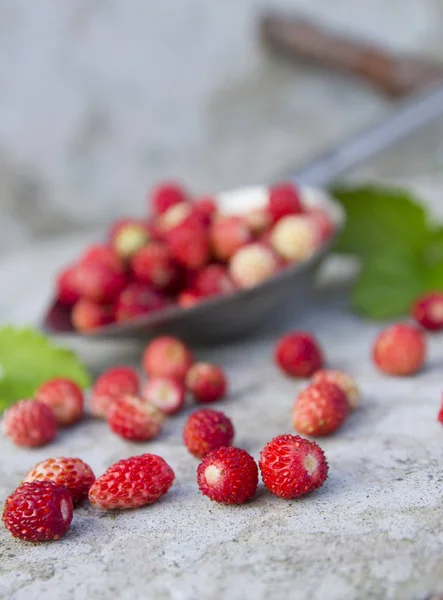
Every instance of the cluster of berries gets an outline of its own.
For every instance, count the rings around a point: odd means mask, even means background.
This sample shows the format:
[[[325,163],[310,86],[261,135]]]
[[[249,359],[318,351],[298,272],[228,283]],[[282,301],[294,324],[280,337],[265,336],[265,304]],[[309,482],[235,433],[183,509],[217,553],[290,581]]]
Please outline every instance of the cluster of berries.
[[[215,197],[197,198],[193,200],[185,190],[175,184],[162,184],[152,191],[148,202],[154,211],[152,219],[121,219],[110,228],[107,242],[89,247],[76,262],[63,269],[56,278],[56,295],[58,303],[69,309],[72,323],[76,329],[86,331],[117,321],[122,322],[175,304],[186,309],[210,297],[230,293],[239,288],[255,286],[285,266],[308,258],[333,234],[334,226],[327,212],[320,207],[311,208],[303,204],[300,191],[291,183],[282,183],[265,190],[263,208],[252,210],[243,215],[228,215],[219,213]]]
[[[97,480],[91,468],[79,458],[51,458],[38,463],[25,477],[22,483],[6,500],[2,518],[6,527],[13,536],[25,541],[40,542],[60,539],[69,529],[73,516],[73,507],[88,497],[92,506],[105,510],[139,508],[153,503],[167,493],[175,478],[174,471],[162,457],[152,454],[144,454],[119,461],[107,469]],[[260,454],[259,465],[264,485],[276,496],[289,500],[313,491],[323,485],[328,473],[328,465],[322,449],[314,442],[288,434],[276,437],[267,444]],[[258,467],[252,456],[242,449],[231,446],[222,446],[205,454],[197,469],[197,480],[200,491],[211,500],[226,504],[243,504],[254,496],[258,486]]]
[[[121,366],[109,369],[97,379],[91,391],[90,410],[95,417],[106,419],[111,430],[122,438],[135,441],[146,441],[154,438],[160,433],[166,416],[176,414],[184,405],[187,391],[191,394],[197,403],[211,403],[221,399],[227,394],[228,384],[226,376],[218,365],[202,362],[195,362],[190,349],[182,341],[165,335],[150,342],[143,353],[143,368],[149,380],[141,387],[139,375],[133,368]],[[58,426],[66,427],[79,421],[84,413],[84,397],[81,389],[74,382],[56,377],[38,388],[33,399],[22,400],[6,411],[3,420],[3,431],[15,444],[28,447],[42,446],[49,443],[55,438]]]

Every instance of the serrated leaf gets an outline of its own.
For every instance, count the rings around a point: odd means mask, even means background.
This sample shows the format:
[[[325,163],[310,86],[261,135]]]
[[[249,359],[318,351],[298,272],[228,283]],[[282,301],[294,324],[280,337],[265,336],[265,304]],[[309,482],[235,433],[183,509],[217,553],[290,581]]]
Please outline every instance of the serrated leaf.
[[[86,368],[73,351],[58,346],[52,343],[47,337],[31,328],[16,328],[9,325],[0,329],[0,412],[19,399],[32,397],[37,387],[47,380],[53,377],[65,377],[74,381],[83,388],[89,387],[91,382]]]

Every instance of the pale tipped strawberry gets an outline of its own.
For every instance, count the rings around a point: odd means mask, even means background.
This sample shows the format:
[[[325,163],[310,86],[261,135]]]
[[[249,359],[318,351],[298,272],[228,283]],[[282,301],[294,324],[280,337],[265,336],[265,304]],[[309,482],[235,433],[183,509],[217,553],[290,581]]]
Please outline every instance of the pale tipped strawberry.
[[[72,325],[76,330],[86,332],[108,325],[114,321],[114,309],[110,306],[104,306],[82,297],[74,306],[71,315]]]
[[[193,395],[196,401],[202,403],[211,403],[222,399],[226,395],[228,387],[228,383],[226,375],[219,366],[209,363],[200,362],[191,366],[187,374],[185,383],[187,388]]]
[[[58,425],[64,426],[68,426],[76,422],[82,418],[84,410],[84,398],[82,390],[74,381],[63,378],[54,378],[42,384],[35,392],[35,399],[47,405],[54,412]]]
[[[244,218],[237,216],[229,216],[227,217],[221,217],[214,221],[211,227],[210,236],[212,246],[214,254],[218,260],[227,261],[234,255],[236,251],[247,244],[252,241],[252,232],[247,222]]]
[[[333,369],[323,369],[315,372],[311,382],[314,384],[320,383],[325,381],[337,385],[346,395],[350,408],[353,409],[358,406],[360,398],[360,393],[357,385],[354,379],[348,373]]]
[[[260,242],[248,244],[239,249],[232,257],[229,263],[229,274],[237,286],[241,288],[248,288],[256,286],[277,273],[280,267],[280,262],[272,249]]]
[[[183,385],[175,380],[162,377],[152,377],[145,385],[143,389],[143,397],[160,410],[167,415],[172,415],[178,412],[184,406],[185,398],[185,389]]]
[[[28,447],[37,447],[45,445],[53,441],[57,433],[57,422],[53,411],[45,404],[37,400],[31,399],[26,399],[18,402],[5,411],[3,418],[3,429],[4,435],[10,439],[16,445]]]
[[[122,438],[133,441],[147,441],[156,437],[162,429],[165,416],[164,413],[157,408],[151,403],[143,398],[135,395],[126,394],[117,398],[110,406],[107,413],[107,423],[111,430]]]
[[[152,191],[149,200],[149,204],[152,204],[155,214],[158,215],[164,214],[167,210],[173,206],[180,204],[188,200],[188,194],[181,185],[174,182],[164,182],[157,185]]]
[[[346,395],[336,384],[326,382],[316,384],[312,384],[299,394],[294,404],[292,414],[292,419],[294,427],[299,433],[316,437],[325,436],[334,432],[342,426],[348,416],[349,410],[349,404]]]
[[[89,500],[94,507],[105,509],[130,509],[137,508],[154,503],[168,491],[174,481],[174,472],[164,459],[154,454],[145,454],[121,460],[107,469],[105,473],[94,482],[89,491]]]
[[[416,322],[428,331],[438,331],[443,329],[443,292],[436,291],[424,294],[416,300],[412,308],[412,316]]]
[[[117,397],[127,394],[138,394],[140,387],[139,377],[137,373],[133,368],[124,366],[117,366],[106,371],[98,377],[92,389],[91,398],[91,411],[94,416],[101,418],[105,418],[110,406]]]
[[[282,218],[274,227],[271,232],[270,241],[275,252],[283,259],[288,262],[293,263],[309,258],[316,251],[320,244],[320,233],[314,220],[307,215],[295,215]]]
[[[263,481],[269,491],[279,497],[288,500],[302,496],[322,486],[328,476],[328,464],[323,451],[316,443],[297,436],[287,434],[278,436],[269,442],[260,453],[259,465]]]
[[[114,233],[112,242],[114,250],[121,259],[128,260],[138,251],[152,241],[152,236],[148,224],[142,221],[134,220],[121,225]]]
[[[181,341],[175,338],[168,336],[162,336],[149,343],[144,352],[143,357],[143,366],[147,375],[151,377],[162,377],[174,379],[178,381],[183,382],[193,362],[193,356],[189,348]]]

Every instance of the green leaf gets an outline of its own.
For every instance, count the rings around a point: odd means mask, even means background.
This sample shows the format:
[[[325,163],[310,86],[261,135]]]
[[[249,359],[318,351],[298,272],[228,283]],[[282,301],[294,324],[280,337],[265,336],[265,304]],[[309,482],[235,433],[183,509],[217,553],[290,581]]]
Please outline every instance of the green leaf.
[[[425,209],[406,191],[394,188],[367,186],[348,188],[337,188],[331,192],[343,205],[347,214],[347,221],[343,232],[336,243],[335,252],[360,256],[365,259],[375,254],[382,255],[388,255],[393,251],[398,253],[398,249],[404,249],[412,253],[421,251],[428,242],[430,233],[427,223],[427,215]]]
[[[382,256],[376,256],[366,261],[364,265],[359,279],[355,287],[353,297],[354,306],[358,311],[371,318],[378,319],[392,318],[409,312],[411,305],[427,286],[427,279],[428,273],[422,260],[418,257],[408,257],[391,254]]]
[[[0,329],[0,412],[19,399],[32,397],[37,387],[47,380],[53,377],[65,377],[74,381],[83,388],[89,387],[91,382],[87,370],[73,351],[56,346],[42,334],[30,328],[15,328],[11,326],[7,326]]]

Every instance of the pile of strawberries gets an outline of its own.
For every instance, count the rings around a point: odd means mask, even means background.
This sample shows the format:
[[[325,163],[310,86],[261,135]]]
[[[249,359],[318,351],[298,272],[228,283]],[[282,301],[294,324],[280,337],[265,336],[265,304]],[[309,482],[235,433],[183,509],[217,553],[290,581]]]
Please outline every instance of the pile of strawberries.
[[[121,322],[175,305],[188,308],[210,297],[231,293],[237,289],[255,286],[286,266],[308,258],[333,234],[334,226],[326,211],[319,207],[311,208],[304,205],[299,191],[292,183],[282,183],[268,188],[266,204],[243,215],[226,215],[219,211],[215,196],[192,199],[186,191],[176,184],[166,183],[155,188],[148,199],[154,213],[150,219],[121,219],[111,226],[106,243],[91,246],[72,264],[63,269],[56,278],[56,301],[69,310],[72,324],[78,330],[87,331],[116,321]]]

